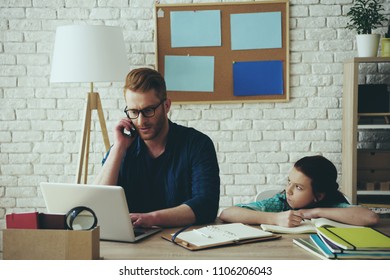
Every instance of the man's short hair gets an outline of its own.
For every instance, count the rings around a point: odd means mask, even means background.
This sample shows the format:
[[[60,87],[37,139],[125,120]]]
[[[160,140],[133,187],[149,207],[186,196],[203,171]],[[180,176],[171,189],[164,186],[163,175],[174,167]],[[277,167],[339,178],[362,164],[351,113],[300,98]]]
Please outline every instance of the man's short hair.
[[[155,90],[156,96],[161,100],[165,100],[167,97],[166,88],[166,84],[164,79],[161,74],[157,71],[149,68],[140,68],[130,71],[126,77],[124,89],[124,94],[125,96],[127,89],[135,92],[146,92],[151,90]]]

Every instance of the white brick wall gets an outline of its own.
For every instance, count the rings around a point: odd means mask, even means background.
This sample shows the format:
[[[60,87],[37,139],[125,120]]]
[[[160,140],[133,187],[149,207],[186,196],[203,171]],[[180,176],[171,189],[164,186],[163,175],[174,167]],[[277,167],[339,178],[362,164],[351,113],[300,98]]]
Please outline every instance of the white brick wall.
[[[40,181],[74,181],[85,95],[89,85],[49,85],[51,55],[56,26],[75,23],[104,24],[123,27],[131,67],[153,66],[155,62],[153,0],[20,0],[14,1],[0,0],[0,214],[0,229],[5,227],[4,214],[16,211],[44,210],[44,203],[37,187]],[[347,21],[345,15],[353,0],[290,0],[290,56],[291,100],[287,103],[173,105],[171,119],[182,124],[192,126],[206,133],[214,140],[221,169],[221,207],[252,200],[257,192],[263,188],[282,186],[291,164],[303,155],[322,154],[332,159],[340,170],[341,151],[342,61],[356,55],[354,33],[344,28]],[[95,84],[101,95],[109,131],[122,114],[123,100],[120,83],[110,84]],[[99,170],[103,147],[99,131],[91,134],[90,181]],[[201,3],[212,1],[168,0],[160,3]],[[390,1],[385,1],[386,14],[390,14]],[[385,28],[376,31],[384,34]],[[383,74],[383,80],[388,79],[388,75]]]

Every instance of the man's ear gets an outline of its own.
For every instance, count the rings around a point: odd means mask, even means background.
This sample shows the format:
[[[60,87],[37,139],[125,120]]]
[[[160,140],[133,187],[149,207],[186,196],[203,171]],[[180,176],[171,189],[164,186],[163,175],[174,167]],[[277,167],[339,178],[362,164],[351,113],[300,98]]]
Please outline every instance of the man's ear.
[[[170,110],[171,104],[171,100],[167,98],[164,105],[165,107],[166,112],[167,114]]]

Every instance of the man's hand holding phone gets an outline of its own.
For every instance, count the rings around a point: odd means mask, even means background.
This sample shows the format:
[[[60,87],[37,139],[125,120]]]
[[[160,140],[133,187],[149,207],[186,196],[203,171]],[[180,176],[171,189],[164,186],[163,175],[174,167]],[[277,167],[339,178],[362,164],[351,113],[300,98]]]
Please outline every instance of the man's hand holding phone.
[[[119,123],[115,126],[114,131],[114,143],[122,148],[127,149],[131,144],[134,140],[135,136],[137,132],[135,127],[131,120],[127,118],[122,118]]]

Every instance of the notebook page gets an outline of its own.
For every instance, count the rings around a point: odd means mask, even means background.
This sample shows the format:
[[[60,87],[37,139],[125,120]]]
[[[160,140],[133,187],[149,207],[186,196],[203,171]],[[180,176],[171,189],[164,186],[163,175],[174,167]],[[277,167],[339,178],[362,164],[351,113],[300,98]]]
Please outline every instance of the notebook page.
[[[270,236],[273,234],[268,232],[240,223],[232,223],[230,224],[218,225],[214,226],[216,227],[227,232],[229,232],[233,234],[240,240],[252,238],[257,238]]]
[[[313,224],[317,227],[326,226],[341,227],[358,228],[362,226],[356,226],[342,223],[338,222],[325,218],[315,218],[317,219],[312,219]]]
[[[209,229],[207,231],[205,228],[201,228],[201,229],[184,232],[180,233],[177,237],[187,242],[197,246],[206,246],[215,244],[219,244],[228,242],[232,242],[235,238],[230,235],[225,235],[219,232],[214,231]]]
[[[300,223],[300,225],[296,227],[287,227],[275,225],[263,224],[262,223],[260,227],[264,230],[272,232],[281,233],[315,233],[316,229],[312,222],[310,220],[306,220]]]
[[[178,238],[197,246],[203,246],[219,244],[225,243],[232,242],[245,239],[256,238],[271,236],[273,233],[266,232],[256,228],[239,223],[235,223],[231,224],[209,226],[203,227],[198,229],[185,232],[179,234]]]

